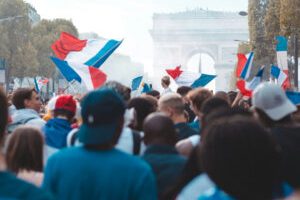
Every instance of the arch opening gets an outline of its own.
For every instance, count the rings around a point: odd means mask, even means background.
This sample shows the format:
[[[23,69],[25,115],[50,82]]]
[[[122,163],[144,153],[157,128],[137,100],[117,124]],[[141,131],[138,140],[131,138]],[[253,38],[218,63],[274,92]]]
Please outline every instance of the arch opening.
[[[215,66],[215,62],[214,60],[209,54],[205,53],[196,53],[189,58],[187,62],[187,71],[201,73],[205,74],[214,75],[216,74]],[[207,88],[207,89],[215,91],[216,87],[216,81],[214,80],[204,87]]]

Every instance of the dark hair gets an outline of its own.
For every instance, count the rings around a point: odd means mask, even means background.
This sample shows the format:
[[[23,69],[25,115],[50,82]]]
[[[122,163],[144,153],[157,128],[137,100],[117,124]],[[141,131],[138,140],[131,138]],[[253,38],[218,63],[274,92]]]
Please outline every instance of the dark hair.
[[[202,142],[200,146],[200,161],[203,169],[218,186],[227,193],[237,199],[246,200],[254,199],[263,200],[272,199],[272,191],[278,179],[279,165],[279,149],[269,133],[256,121],[248,117],[235,116],[231,118],[224,118],[215,121],[204,130],[207,133],[201,138]]]
[[[127,102],[128,101],[130,100],[131,96],[131,89],[128,87],[116,81],[109,81],[107,82],[102,86],[108,88],[115,90],[119,95],[121,95],[122,98],[123,96],[123,100]]]
[[[229,101],[230,104],[232,105],[237,95],[237,92],[233,91],[229,91],[227,94]]]
[[[169,145],[174,146],[177,140],[177,135],[173,121],[170,118],[163,114],[156,112],[158,113],[153,113],[147,116],[143,124],[144,138],[145,144],[147,145],[156,143],[165,144]]]
[[[15,109],[24,109],[25,107],[24,101],[26,100],[30,100],[32,97],[33,92],[36,92],[35,89],[31,88],[20,88],[18,89],[13,93],[12,100],[13,105],[17,108]]]
[[[201,108],[201,113],[205,115],[206,115],[215,110],[222,108],[229,108],[229,105],[227,101],[223,99],[216,97],[212,97],[214,98],[207,99],[203,104]]]
[[[53,110],[53,113],[54,117],[61,116],[63,116],[67,118],[67,120],[71,122],[75,115],[76,114],[72,112],[67,110],[61,109],[55,109],[57,110]]]
[[[151,113],[156,111],[156,109],[154,105],[148,100],[144,98],[140,97],[138,97],[130,100],[128,104],[128,108],[134,108],[135,110],[136,115],[135,116],[135,122],[129,126],[131,127],[131,128],[138,131],[142,131],[143,123],[145,118]]]
[[[177,93],[181,95],[182,97],[186,96],[188,92],[192,90],[192,87],[186,86],[182,86],[178,87],[178,88],[176,92]]]
[[[288,115],[281,119],[277,121],[271,119],[265,112],[258,108],[255,108],[255,110],[258,115],[260,120],[265,126],[270,128],[276,126],[276,125],[285,124],[291,123],[293,121],[292,116],[293,115]]]
[[[223,108],[217,109],[213,111],[208,114],[203,116],[202,121],[202,132],[206,127],[206,126],[214,122],[214,120],[220,119],[223,118],[227,118],[232,117],[237,115],[240,116],[249,117],[253,117],[253,113],[248,110],[238,107],[231,107],[233,108],[227,107],[229,108]]]
[[[146,93],[146,94],[150,96],[152,96],[156,98],[159,98],[160,96],[160,92],[156,90],[152,90]]]
[[[8,104],[6,96],[2,89],[0,89],[0,116],[1,114],[0,121],[0,147],[2,146],[5,135],[5,132],[8,121]]]
[[[43,170],[43,147],[44,141],[41,133],[38,129],[27,126],[23,126],[16,129],[12,134],[9,140],[7,149],[6,158],[8,169],[13,172],[17,173],[21,170],[35,171],[42,172]]]

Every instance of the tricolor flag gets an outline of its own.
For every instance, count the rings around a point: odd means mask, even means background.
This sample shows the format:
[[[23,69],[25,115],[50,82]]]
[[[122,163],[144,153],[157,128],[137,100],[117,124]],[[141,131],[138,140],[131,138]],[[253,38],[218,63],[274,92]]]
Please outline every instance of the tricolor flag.
[[[107,78],[106,74],[101,71],[100,69],[82,64],[80,63],[74,63],[61,60],[57,58],[51,57],[52,60],[58,68],[62,74],[67,80],[69,82],[75,80],[81,83],[83,82],[88,90],[92,90],[98,88],[104,84]]]
[[[251,81],[247,82],[246,81],[241,79],[242,80],[237,81],[236,85],[238,89],[239,89],[243,96],[251,97],[252,95],[252,91],[261,83],[263,74],[264,72],[264,67],[261,67],[257,74],[256,75]]]
[[[239,78],[240,78],[242,72],[247,62],[247,58],[245,54],[237,54],[238,60],[236,71],[236,77]]]
[[[81,40],[70,34],[65,32],[62,32],[59,39],[52,44],[51,47],[55,54],[59,59],[74,63],[82,63],[88,66],[91,66],[99,68],[105,61],[120,45],[123,41],[111,40],[97,39]]]
[[[284,70],[282,70],[278,67],[273,65],[271,68],[271,74],[276,80],[277,78],[277,83],[282,87],[284,88],[285,85],[288,85],[288,78],[287,74],[282,71]]]
[[[175,81],[178,86],[189,86],[193,88],[202,87],[203,87],[206,85],[215,78],[216,78],[216,75],[210,75],[197,73],[185,71],[180,70],[180,67],[182,66],[178,66],[174,69],[167,69],[166,71]]]
[[[286,94],[289,99],[296,105],[300,105],[300,93],[298,92],[290,91],[286,91]]]
[[[286,74],[287,78],[287,80],[283,83],[282,87],[285,89],[289,88],[290,86],[288,75],[288,61],[287,57],[288,43],[287,39],[283,36],[278,36],[276,37],[277,41],[276,51],[277,53],[277,64],[280,69]]]
[[[249,57],[248,55],[247,61],[241,73],[240,78],[244,80],[247,80],[250,76],[251,70],[252,72],[252,67],[254,56],[254,52],[250,52]]]
[[[37,92],[38,93],[40,92],[43,86],[47,85],[47,84],[49,81],[49,79],[41,77],[35,77],[34,79],[35,89]]]
[[[138,90],[138,89],[140,86],[142,82],[143,76],[138,76],[140,77],[137,77],[132,80],[131,89],[133,91]]]

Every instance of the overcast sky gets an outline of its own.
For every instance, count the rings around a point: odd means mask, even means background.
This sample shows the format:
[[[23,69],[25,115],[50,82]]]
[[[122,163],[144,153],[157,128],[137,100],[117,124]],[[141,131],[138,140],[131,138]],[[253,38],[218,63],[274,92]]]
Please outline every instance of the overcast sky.
[[[85,32],[94,32],[103,37],[117,39],[125,39],[123,43],[119,48],[117,52],[131,56],[133,60],[143,63],[148,70],[152,64],[152,40],[148,30],[152,28],[152,17],[153,13],[164,13],[182,11],[195,8],[201,8],[213,10],[236,11],[247,10],[247,4],[248,0],[24,0],[33,5],[42,18],[50,19],[59,18],[71,19],[80,33]]]

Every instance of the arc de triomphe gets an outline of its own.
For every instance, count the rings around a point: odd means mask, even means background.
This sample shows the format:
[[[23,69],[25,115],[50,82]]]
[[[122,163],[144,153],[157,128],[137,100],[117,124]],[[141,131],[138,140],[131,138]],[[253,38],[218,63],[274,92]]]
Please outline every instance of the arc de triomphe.
[[[153,38],[154,52],[154,74],[160,75],[164,73],[164,69],[174,67],[181,64],[182,68],[186,70],[189,59],[195,54],[204,53],[209,55],[214,60],[217,77],[216,82],[216,90],[228,90],[229,86],[230,78],[235,67],[236,61],[236,56],[238,44],[237,40],[244,41],[248,41],[248,21],[247,17],[241,16],[236,12],[230,12],[212,11],[200,9],[176,13],[164,14],[153,14],[153,28],[150,32]]]

